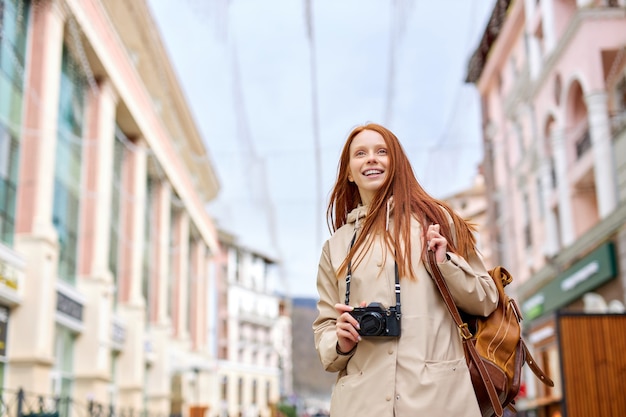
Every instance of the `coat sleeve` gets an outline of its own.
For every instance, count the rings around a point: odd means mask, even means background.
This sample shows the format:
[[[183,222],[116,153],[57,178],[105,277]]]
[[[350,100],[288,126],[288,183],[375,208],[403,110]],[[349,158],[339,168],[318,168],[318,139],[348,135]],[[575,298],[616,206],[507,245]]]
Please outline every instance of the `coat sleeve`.
[[[317,306],[318,310],[318,316],[313,324],[315,346],[323,366],[326,371],[333,372],[338,372],[344,369],[355,350],[346,355],[338,355],[336,348],[337,343],[336,326],[336,321],[338,314],[334,307],[335,304],[340,302],[338,291],[338,281],[331,263],[329,245],[328,240],[323,247],[318,269],[317,284],[319,298]]]
[[[494,311],[497,306],[499,297],[497,288],[493,280],[488,273],[480,255],[476,253],[467,260],[459,255],[452,253],[448,253],[449,259],[438,265],[449,288],[457,307],[467,313],[477,315],[487,316]]]
[[[469,314],[487,316],[496,309],[499,298],[498,290],[494,281],[489,275],[485,266],[483,260],[477,250],[467,260],[462,256],[449,252],[447,254],[448,259],[438,265],[454,300],[458,308]],[[456,233],[454,223],[450,215],[446,212],[451,230],[456,244]],[[427,262],[425,262],[428,272],[432,274]]]

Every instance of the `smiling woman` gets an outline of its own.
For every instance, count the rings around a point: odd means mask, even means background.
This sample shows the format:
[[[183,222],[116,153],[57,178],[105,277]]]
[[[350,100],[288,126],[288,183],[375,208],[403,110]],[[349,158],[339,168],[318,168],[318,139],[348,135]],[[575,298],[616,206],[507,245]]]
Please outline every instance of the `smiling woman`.
[[[324,244],[318,270],[318,316],[313,325],[316,348],[325,370],[339,373],[331,399],[331,415],[373,417],[411,417],[417,415],[448,415],[474,417],[481,415],[471,382],[458,330],[428,272],[424,260],[426,251],[433,251],[456,304],[470,314],[487,315],[493,311],[498,301],[498,292],[475,247],[474,229],[445,203],[430,196],[417,181],[409,161],[396,135],[381,125],[371,123],[357,128],[350,133],[341,153],[338,172],[327,213],[329,225],[334,233]],[[358,306],[350,305],[350,299]]]
[[[358,189],[363,204],[368,205],[372,200],[376,192],[382,185],[386,177],[386,171],[388,163],[388,156],[386,143],[381,134],[371,130],[364,130],[355,136],[350,146],[350,155],[348,181],[355,183]]]

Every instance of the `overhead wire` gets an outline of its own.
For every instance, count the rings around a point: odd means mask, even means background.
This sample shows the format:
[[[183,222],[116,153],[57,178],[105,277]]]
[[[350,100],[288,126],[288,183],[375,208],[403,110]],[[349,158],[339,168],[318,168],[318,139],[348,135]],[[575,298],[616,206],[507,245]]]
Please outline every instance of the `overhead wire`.
[[[266,218],[269,238],[269,242],[273,249],[278,260],[277,267],[281,286],[287,295],[289,294],[289,283],[285,275],[285,270],[282,260],[282,250],[278,236],[276,217],[276,208],[273,202],[267,176],[265,159],[258,154],[253,140],[246,108],[246,103],[241,74],[236,39],[233,34],[231,41],[227,42],[231,55],[232,92],[236,125],[236,137],[243,149],[242,153],[244,161],[243,174],[249,190],[249,195],[256,196],[256,200],[259,201]],[[250,175],[250,170],[257,169],[256,175]]]
[[[459,80],[456,91],[453,96],[453,102],[450,110],[444,120],[446,121],[443,125],[443,131],[431,145],[428,151],[427,166],[424,172],[424,182],[430,185],[430,189],[437,190],[442,189],[442,185],[440,181],[447,183],[450,177],[441,175],[439,168],[442,164],[439,153],[443,150],[448,139],[454,136],[450,133],[455,124],[461,105],[464,104],[461,99],[464,88],[466,88],[462,80]],[[463,50],[469,60],[471,43],[474,41],[473,35],[478,20],[476,2],[481,0],[474,0],[470,2],[469,22],[467,28],[467,33],[465,45]],[[451,169],[457,170],[460,165],[456,163],[445,164]],[[448,156],[458,158],[460,154],[453,152]],[[451,173],[447,168],[446,173]],[[454,142],[449,145],[455,146]],[[463,105],[464,108],[468,107]]]
[[[394,110],[398,55],[399,45],[403,40],[406,32],[407,22],[411,14],[411,9],[415,0],[393,0],[390,4],[389,46],[388,57],[387,83],[384,116],[383,120],[388,127],[392,124]]]
[[[313,137],[315,168],[315,186],[316,208],[315,237],[316,247],[321,247],[322,243],[322,232],[323,228],[322,215],[324,211],[323,204],[323,190],[321,146],[318,94],[317,65],[317,61],[313,7],[312,0],[304,0],[306,29],[309,51],[310,75],[311,101],[311,118]]]

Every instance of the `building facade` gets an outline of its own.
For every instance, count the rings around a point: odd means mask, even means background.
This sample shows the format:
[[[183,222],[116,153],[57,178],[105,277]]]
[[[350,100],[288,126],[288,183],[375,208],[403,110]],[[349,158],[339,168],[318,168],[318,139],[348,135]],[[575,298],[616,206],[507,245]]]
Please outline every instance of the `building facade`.
[[[219,185],[207,152],[144,1],[84,0],[0,0],[0,385],[4,396],[21,388],[29,394],[73,399],[61,403],[60,416],[83,414],[91,400],[115,410],[156,415],[199,415],[216,405],[208,403],[217,363],[209,330],[215,273],[219,269],[220,249],[217,231],[204,206],[217,195]]]
[[[444,201],[450,205],[461,217],[475,225],[476,229],[476,245],[488,269],[495,266],[493,253],[494,249],[491,244],[492,240],[490,235],[491,229],[488,225],[487,210],[488,204],[484,176],[480,173],[476,174],[473,184],[469,187],[445,198]]]
[[[222,231],[219,237],[225,259],[218,274],[217,304],[218,308],[216,326],[217,356],[216,374],[219,389],[213,392],[213,403],[220,403],[219,416],[266,417],[272,416],[281,398],[291,393],[291,332],[290,303],[279,294],[279,267],[276,260],[267,255],[239,244],[234,236]]]
[[[524,415],[562,416],[563,383],[561,376],[556,315],[564,311],[623,311],[626,283],[626,48],[626,3],[622,0],[497,0],[485,32],[469,64],[467,81],[476,84],[482,100],[484,145],[485,155],[483,165],[489,199],[488,216],[495,259],[514,273],[515,294],[525,316],[525,335],[542,368],[547,370],[555,382],[555,388],[545,387],[530,375],[518,404]]]

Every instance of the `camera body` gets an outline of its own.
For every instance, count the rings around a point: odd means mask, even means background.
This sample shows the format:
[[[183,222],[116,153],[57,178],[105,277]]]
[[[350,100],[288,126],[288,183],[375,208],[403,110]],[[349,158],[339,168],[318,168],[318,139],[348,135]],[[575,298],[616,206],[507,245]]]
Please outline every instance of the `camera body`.
[[[400,337],[401,321],[399,312],[395,306],[388,308],[383,307],[381,303],[377,302],[371,302],[368,306],[362,307],[355,307],[350,313],[358,322],[360,326],[358,332],[361,336],[374,337],[372,336],[391,337]]]

